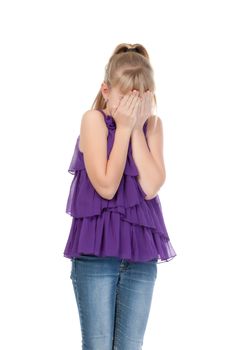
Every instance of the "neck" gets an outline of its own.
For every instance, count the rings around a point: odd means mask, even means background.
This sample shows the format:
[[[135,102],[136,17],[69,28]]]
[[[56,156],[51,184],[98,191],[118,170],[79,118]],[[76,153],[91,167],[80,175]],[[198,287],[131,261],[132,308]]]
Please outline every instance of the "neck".
[[[111,115],[111,111],[110,113],[108,106],[106,106],[105,110],[104,110],[106,114],[107,115]]]

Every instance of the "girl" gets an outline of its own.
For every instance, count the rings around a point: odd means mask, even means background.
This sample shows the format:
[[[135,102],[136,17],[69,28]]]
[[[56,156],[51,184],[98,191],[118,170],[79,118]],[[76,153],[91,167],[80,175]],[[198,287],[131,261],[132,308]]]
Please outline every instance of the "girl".
[[[72,160],[68,171],[74,175],[67,203],[66,212],[72,216],[72,223],[67,243],[64,252],[64,257],[69,258],[72,264],[70,277],[72,281],[79,315],[82,338],[82,349],[99,350],[135,350],[142,349],[143,340],[149,315],[155,281],[157,277],[157,264],[171,260],[176,255],[169,238],[163,218],[161,204],[157,193],[165,180],[165,167],[163,159],[163,145],[162,120],[152,112],[155,102],[153,72],[146,49],[141,45],[120,44],[115,49],[107,65],[104,80],[91,109],[84,113],[81,120],[80,135],[77,139]]]

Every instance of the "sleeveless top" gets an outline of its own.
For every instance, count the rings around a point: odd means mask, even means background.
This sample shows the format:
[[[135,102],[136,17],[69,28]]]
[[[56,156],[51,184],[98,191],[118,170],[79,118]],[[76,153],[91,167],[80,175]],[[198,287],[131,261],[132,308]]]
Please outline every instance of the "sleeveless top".
[[[71,184],[66,207],[66,211],[72,218],[71,226],[67,242],[64,251],[64,257],[72,259],[84,255],[92,255],[104,257],[115,257],[133,262],[145,262],[153,260],[159,263],[171,260],[176,254],[170,241],[163,217],[161,203],[158,195],[150,200],[144,200],[146,194],[141,187],[137,179],[138,171],[132,156],[131,139],[129,143],[126,163],[120,184],[116,193],[112,199],[108,200],[100,196],[93,187],[90,181],[86,171],[83,154],[79,149],[79,137],[78,135],[73,155],[68,171],[74,176]],[[103,115],[108,129],[107,148],[107,158],[108,160],[113,145],[116,127],[116,123],[112,116],[107,116],[102,109],[98,109]],[[146,131],[147,121],[143,127],[144,134]]]

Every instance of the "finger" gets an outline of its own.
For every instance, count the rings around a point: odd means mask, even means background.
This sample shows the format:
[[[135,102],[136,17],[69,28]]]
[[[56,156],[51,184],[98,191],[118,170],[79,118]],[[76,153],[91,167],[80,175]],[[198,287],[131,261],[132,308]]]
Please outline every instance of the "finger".
[[[138,113],[141,114],[142,102],[142,98],[140,98],[140,101],[138,107]]]
[[[116,114],[120,104],[120,102],[117,107],[114,109],[113,114],[114,116]]]
[[[132,103],[134,100],[134,99],[138,97],[138,92],[136,91],[132,91],[134,92],[130,92],[128,100],[127,99],[126,104],[128,109],[130,108]]]
[[[133,115],[138,116],[141,103],[140,104],[140,100],[138,100],[134,107],[134,108],[132,112]]]
[[[128,95],[124,95],[124,96],[120,98],[119,103],[119,105],[124,106],[129,96]]]
[[[130,93],[128,93],[126,94],[120,98],[118,108],[119,106],[119,105],[124,107],[127,103],[130,96]]]
[[[119,99],[119,100],[118,104],[115,110],[115,113],[118,111],[119,107],[124,107],[126,104],[129,97],[129,94],[128,94],[121,96]]]
[[[120,95],[119,100],[116,107],[115,108],[115,113],[116,113],[119,107],[125,104],[125,100],[129,97],[126,95],[122,95],[124,96],[121,96]]]
[[[139,96],[135,96],[131,103],[131,105],[129,107],[129,113],[132,113],[135,107],[135,105],[140,103],[140,99]]]
[[[128,105],[128,102],[130,104],[133,97],[132,92],[131,90],[130,92],[129,92],[124,96],[123,101],[123,105],[125,105],[123,106]]]
[[[145,111],[145,107],[146,97],[146,93],[144,93],[142,99],[141,114],[144,115]]]
[[[148,90],[146,93],[145,111],[146,116],[147,118],[150,112],[151,95],[151,94],[150,90],[149,92]]]
[[[153,93],[150,91],[148,98],[148,111],[149,115],[152,114],[153,100]]]
[[[119,99],[118,103],[117,108],[122,104],[124,99],[125,99],[125,96],[121,96]]]
[[[139,98],[137,103],[135,104],[133,112],[134,113],[138,116],[140,115],[141,103],[141,99]]]
[[[148,90],[146,93],[145,109],[146,117],[148,115],[149,109],[149,105],[150,93]]]

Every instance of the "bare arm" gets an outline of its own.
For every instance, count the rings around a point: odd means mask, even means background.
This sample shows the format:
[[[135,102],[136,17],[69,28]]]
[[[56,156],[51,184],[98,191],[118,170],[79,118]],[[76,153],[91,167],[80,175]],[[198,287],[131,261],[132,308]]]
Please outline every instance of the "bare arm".
[[[147,200],[151,199],[156,196],[157,193],[165,181],[166,174],[163,156],[163,141],[162,122],[159,117],[153,117],[150,122],[150,127],[148,120],[147,132],[146,137],[147,135],[148,147],[147,145],[144,133],[142,129],[133,129],[131,137],[132,137],[132,152],[133,158],[135,162],[139,173],[138,180],[143,190],[147,195],[145,198]]]
[[[108,131],[101,113],[95,110],[93,111],[89,110],[83,116],[81,123],[80,138],[82,142],[82,145],[86,170],[91,183],[100,196],[108,200],[113,198],[119,186],[124,170],[126,162],[131,132],[130,128],[120,127],[116,127],[114,142],[108,161],[107,158],[107,139]]]
[[[113,198],[120,184],[124,171],[126,163],[129,144],[131,133],[132,130],[120,127],[116,128],[114,142],[107,164],[106,175],[106,181],[111,194],[109,199]]]

